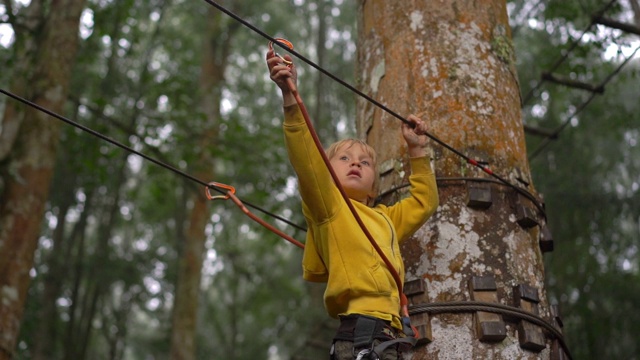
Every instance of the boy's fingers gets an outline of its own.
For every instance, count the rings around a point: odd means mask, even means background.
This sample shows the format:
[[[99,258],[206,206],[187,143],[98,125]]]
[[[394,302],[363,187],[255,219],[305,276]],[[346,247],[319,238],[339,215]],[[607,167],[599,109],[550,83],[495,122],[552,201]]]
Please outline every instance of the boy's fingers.
[[[266,54],[266,60],[268,65],[273,66],[272,64],[277,64],[278,62],[279,61],[274,58],[278,58],[275,55],[275,51],[273,50],[268,50]]]

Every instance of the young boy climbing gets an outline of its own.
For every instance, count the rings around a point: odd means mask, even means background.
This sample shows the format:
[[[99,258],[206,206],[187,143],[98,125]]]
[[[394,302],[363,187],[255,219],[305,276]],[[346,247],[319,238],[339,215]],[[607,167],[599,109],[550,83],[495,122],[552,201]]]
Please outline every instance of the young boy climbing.
[[[283,99],[285,141],[290,161],[297,175],[303,211],[308,227],[302,264],[304,279],[313,282],[327,282],[323,303],[329,315],[341,321],[331,348],[331,359],[369,358],[365,354],[373,355],[374,347],[387,341],[393,345],[376,354],[381,359],[399,359],[398,343],[390,340],[403,336],[400,312],[400,295],[392,273],[360,227],[323,162],[320,151],[316,147],[294,95],[289,88],[288,81],[297,82],[296,65],[286,63],[270,49],[266,59],[271,78],[281,90]],[[402,125],[402,134],[407,145],[412,172],[410,176],[410,196],[390,206],[380,205],[371,207],[378,175],[376,153],[374,149],[360,140],[350,139],[340,141],[328,147],[326,154],[338,180],[367,229],[403,281],[404,267],[398,244],[411,236],[434,212],[439,204],[435,177],[425,150],[427,139],[425,122],[412,114],[408,118],[415,126]],[[287,62],[292,59],[285,55]]]

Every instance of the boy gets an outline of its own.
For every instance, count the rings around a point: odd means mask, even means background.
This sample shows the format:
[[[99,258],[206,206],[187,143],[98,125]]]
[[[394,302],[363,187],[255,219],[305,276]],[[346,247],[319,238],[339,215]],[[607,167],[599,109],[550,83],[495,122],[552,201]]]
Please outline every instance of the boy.
[[[302,265],[304,280],[327,283],[324,298],[325,307],[329,315],[341,321],[331,349],[331,359],[354,359],[359,354],[367,354],[379,343],[401,336],[400,296],[393,276],[358,224],[334,182],[317,149],[294,97],[287,84],[289,78],[296,84],[297,76],[295,65],[286,65],[271,49],[266,56],[271,78],[281,90],[283,96],[285,140],[290,160],[298,177],[304,215],[308,226]],[[400,276],[404,280],[404,268],[398,244],[416,231],[431,216],[438,206],[436,181],[424,148],[427,138],[424,134],[426,127],[422,120],[412,115],[407,119],[415,124],[415,130],[404,123],[402,133],[407,144],[412,168],[410,196],[391,206],[379,205],[373,208],[369,206],[374,198],[377,175],[375,150],[364,142],[352,139],[337,142],[327,149],[327,155],[340,183],[368,230]],[[377,355],[382,359],[397,359],[399,355],[395,344]]]

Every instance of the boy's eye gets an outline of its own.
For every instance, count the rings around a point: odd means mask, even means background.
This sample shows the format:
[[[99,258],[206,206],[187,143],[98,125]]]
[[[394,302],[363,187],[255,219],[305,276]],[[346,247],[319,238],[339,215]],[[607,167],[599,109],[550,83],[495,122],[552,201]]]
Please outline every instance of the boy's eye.
[[[361,165],[362,164],[366,166],[369,166],[370,164],[370,162],[365,160],[366,161],[361,161]]]
[[[343,156],[338,157],[340,158],[338,159],[343,160],[347,161],[348,159],[348,157],[343,155]]]

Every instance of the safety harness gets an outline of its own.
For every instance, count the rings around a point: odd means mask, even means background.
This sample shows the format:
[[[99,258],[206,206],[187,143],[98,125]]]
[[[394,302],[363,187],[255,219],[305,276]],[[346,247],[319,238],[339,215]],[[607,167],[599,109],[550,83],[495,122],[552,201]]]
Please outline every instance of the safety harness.
[[[356,314],[341,317],[340,326],[334,340],[334,345],[332,348],[331,356],[333,359],[335,348],[335,342],[341,340],[353,342],[353,355],[355,359],[380,359],[384,351],[391,346],[397,346],[400,351],[409,350],[415,343],[416,339],[413,335],[413,331],[409,325],[401,332],[391,327],[390,322],[369,316]],[[376,339],[381,342],[375,344]]]

